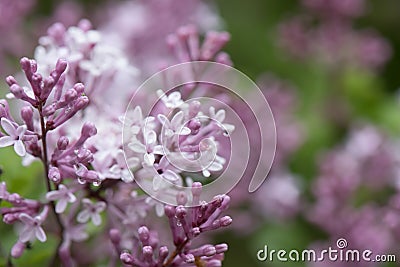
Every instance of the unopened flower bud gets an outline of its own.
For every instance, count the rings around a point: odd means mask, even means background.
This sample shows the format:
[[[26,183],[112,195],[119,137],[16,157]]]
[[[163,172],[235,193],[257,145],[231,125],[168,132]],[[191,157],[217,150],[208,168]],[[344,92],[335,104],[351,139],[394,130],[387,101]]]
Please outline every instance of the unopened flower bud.
[[[57,144],[57,148],[62,151],[63,150],[64,150],[68,147],[69,143],[69,139],[66,136],[62,136],[58,139]]]
[[[17,241],[14,245],[11,250],[11,255],[13,258],[17,258],[21,257],[26,247],[25,243],[21,242],[22,241]]]

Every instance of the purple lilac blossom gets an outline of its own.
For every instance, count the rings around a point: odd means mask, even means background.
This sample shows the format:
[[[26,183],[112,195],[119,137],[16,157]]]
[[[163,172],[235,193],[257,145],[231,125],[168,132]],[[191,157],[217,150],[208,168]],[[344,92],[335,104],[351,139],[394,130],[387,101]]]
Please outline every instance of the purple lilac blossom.
[[[5,79],[10,88],[9,101],[0,100],[0,114],[2,121],[1,144],[15,147],[16,153],[22,156],[25,152],[24,162],[29,163],[32,158],[40,159],[44,165],[47,192],[45,201],[28,200],[7,191],[5,183],[0,183],[0,199],[11,203],[13,207],[0,209],[5,223],[23,222],[24,228],[12,249],[12,257],[21,257],[29,241],[38,240],[44,242],[51,233],[60,238],[56,256],[64,266],[89,264],[108,257],[112,263],[120,259],[127,264],[135,255],[126,254],[123,249],[134,250],[141,243],[146,266],[162,263],[166,266],[183,266],[203,264],[220,267],[224,252],[229,248],[226,244],[194,246],[191,241],[196,235],[230,225],[233,220],[228,216],[220,216],[228,208],[229,196],[218,196],[210,203],[200,202],[201,184],[182,177],[180,171],[169,164],[165,156],[174,153],[175,145],[181,146],[186,156],[196,157],[199,152],[206,154],[217,147],[219,137],[235,128],[225,121],[225,110],[207,106],[205,111],[197,101],[186,103],[179,92],[158,92],[159,102],[155,114],[142,114],[139,105],[130,116],[122,119],[124,104],[134,92],[138,71],[118,47],[102,41],[102,33],[92,29],[88,20],[82,20],[79,25],[66,28],[58,22],[49,28],[48,35],[41,38],[35,52],[35,59],[21,58],[21,66],[27,81],[19,83],[12,75]],[[142,173],[151,173],[149,182],[163,193],[165,185],[164,179],[178,183],[194,183],[192,200],[198,207],[184,208],[188,196],[176,195],[178,206],[167,206],[142,194],[134,179],[143,179]],[[206,37],[206,41],[190,52],[201,51],[203,59],[214,59],[227,40],[227,35],[213,32]],[[218,155],[212,165],[205,166],[200,162],[199,177],[210,178],[224,167],[225,159]],[[130,144],[132,155],[128,155],[126,163],[123,158],[121,135],[122,125],[129,125],[131,129]],[[82,241],[88,238],[87,226],[89,222],[98,227],[93,234],[100,245],[91,253]],[[147,230],[155,228],[163,215],[169,220],[173,241],[165,229],[158,232]],[[20,121],[11,116],[8,102],[22,101]],[[153,258],[158,235],[168,247],[160,247],[161,256]],[[124,85],[119,92],[123,99],[111,101],[119,85]],[[154,213],[159,216],[151,226],[146,219]],[[204,113],[209,113],[209,119],[200,118]],[[55,221],[59,228],[48,227]],[[196,31],[191,38],[199,38]],[[180,220],[171,217],[173,212]],[[159,144],[164,146],[164,151],[160,150]],[[174,116],[169,116],[170,112],[175,112]],[[50,211],[55,216],[48,216]]]
[[[303,3],[305,10],[302,14],[289,19],[281,24],[279,28],[280,44],[290,53],[301,60],[310,59],[323,62],[332,67],[339,66],[354,66],[374,71],[381,69],[384,64],[391,58],[392,50],[388,42],[373,29],[358,29],[353,26],[353,18],[360,16],[365,13],[365,1],[361,0],[352,1],[328,0],[330,1],[306,0]]]

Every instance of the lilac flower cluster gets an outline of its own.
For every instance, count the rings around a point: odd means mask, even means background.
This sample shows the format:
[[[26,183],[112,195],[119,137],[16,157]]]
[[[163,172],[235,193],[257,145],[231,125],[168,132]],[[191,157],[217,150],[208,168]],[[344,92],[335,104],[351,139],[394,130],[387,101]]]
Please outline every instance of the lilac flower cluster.
[[[155,104],[152,114],[143,114],[141,106],[137,106],[124,117],[124,108],[139,82],[138,77],[139,71],[118,46],[107,43],[100,31],[93,30],[89,21],[83,20],[78,25],[66,28],[60,22],[51,26],[46,36],[41,37],[35,52],[35,59],[22,58],[20,62],[26,81],[18,82],[16,76],[10,76],[5,80],[10,88],[9,100],[0,99],[0,116],[1,120],[0,147],[13,146],[16,153],[23,158],[23,164],[28,165],[38,158],[44,167],[46,189],[44,200],[25,199],[18,194],[8,192],[4,181],[0,185],[0,201],[10,202],[11,207],[1,207],[1,214],[5,223],[17,225],[19,237],[12,249],[11,257],[19,258],[34,239],[45,242],[48,235],[55,235],[59,242],[52,264],[59,262],[64,266],[72,266],[96,263],[107,258],[113,266],[120,260],[126,265],[139,266],[220,266],[227,244],[195,246],[193,239],[202,233],[230,225],[233,220],[228,216],[222,216],[231,199],[226,195],[218,196],[208,203],[201,200],[202,183],[194,181],[198,179],[205,183],[213,179],[215,174],[223,170],[226,159],[220,153],[221,146],[219,142],[235,129],[234,125],[225,122],[225,110],[206,105],[206,112],[199,101],[185,101],[179,90],[157,92],[158,103],[146,103],[146,95],[143,99],[143,106]],[[202,45],[195,26],[179,28],[177,35],[168,36],[167,43],[179,60],[215,60],[231,64],[228,56],[220,51],[229,38],[229,34],[212,32],[207,35]],[[176,198],[177,206],[166,205],[143,194],[138,182],[147,183],[160,194],[168,193],[168,186],[172,184],[192,186],[192,195],[177,194],[170,197]],[[93,256],[84,242],[88,237],[100,240],[108,239],[97,246],[98,254]],[[17,100],[22,104],[16,107],[20,112],[20,119],[16,119],[9,104]],[[165,230],[160,217],[167,217],[172,237]],[[80,257],[76,247],[83,248],[88,252],[84,257]],[[154,212],[157,216],[153,223],[148,221]],[[122,137],[123,128],[129,129],[127,136]],[[187,159],[196,163],[187,167]],[[96,230],[87,231],[92,223]],[[191,87],[191,93],[199,88]]]
[[[304,10],[303,14],[296,16],[282,23],[279,30],[280,34],[280,42],[283,47],[293,55],[298,58],[304,60],[308,58],[324,62],[329,66],[337,66],[341,65],[361,67],[366,69],[375,70],[380,69],[389,59],[392,53],[390,45],[374,29],[356,29],[352,20],[357,17],[363,15],[366,9],[366,4],[364,0],[347,1],[335,0],[324,1],[316,0],[302,0]]]
[[[397,208],[399,171],[398,166],[398,156],[395,149],[396,145],[375,128],[370,126],[353,131],[347,141],[341,146],[328,153],[321,161],[319,174],[313,185],[313,191],[316,201],[311,205],[306,213],[309,220],[328,233],[331,242],[344,235],[351,247],[362,250],[369,249],[376,253],[393,253],[392,248],[396,247],[399,241],[396,228],[398,216],[393,216]],[[383,194],[384,198],[377,201],[375,200],[379,194],[390,189],[390,194]],[[314,244],[319,247],[324,244]]]
[[[227,244],[220,244],[216,245],[206,244],[196,248],[191,247],[194,238],[204,232],[218,229],[230,225],[233,220],[228,216],[220,217],[221,213],[227,209],[230,199],[227,195],[217,196],[209,203],[204,203],[200,201],[202,184],[195,181],[192,186],[193,199],[191,204],[198,206],[190,208],[183,207],[187,201],[186,196],[179,196],[179,206],[165,206],[165,213],[168,218],[172,234],[173,242],[176,248],[171,254],[166,246],[159,246],[158,233],[150,230],[145,226],[141,226],[138,230],[138,237],[139,241],[133,249],[133,251],[140,251],[137,253],[122,252],[120,256],[123,263],[129,266],[221,266],[224,252],[226,252],[228,248]],[[113,228],[110,233],[113,237],[113,243],[118,252],[121,250],[119,232]]]

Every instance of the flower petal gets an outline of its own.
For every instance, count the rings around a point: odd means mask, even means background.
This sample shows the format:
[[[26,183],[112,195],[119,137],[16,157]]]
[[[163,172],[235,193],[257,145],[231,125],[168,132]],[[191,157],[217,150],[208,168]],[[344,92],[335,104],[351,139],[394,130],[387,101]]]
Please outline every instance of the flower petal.
[[[89,220],[90,216],[90,214],[88,210],[84,210],[80,212],[77,217],[77,221],[81,223],[85,223]]]
[[[0,138],[0,147],[6,147],[12,145],[16,142],[15,138],[8,136],[4,136]]]
[[[100,213],[101,212],[106,208],[106,203],[102,201],[100,201],[95,204],[96,210],[96,212]]]
[[[19,236],[19,240],[24,243],[33,239],[35,232],[34,234],[35,229],[33,227],[29,226],[25,226],[25,227],[22,231]]]
[[[183,117],[183,111],[180,111],[174,115],[171,121],[171,126],[173,129],[177,129],[179,125],[180,126],[181,125]]]
[[[57,190],[53,190],[55,191],[51,191],[47,193],[46,194],[46,199],[50,201],[58,200],[61,196],[61,193]]]
[[[68,201],[66,200],[68,199],[62,198],[57,202],[56,206],[56,210],[55,208],[56,213],[60,213],[64,212],[67,206]]]
[[[183,127],[179,130],[178,134],[181,135],[188,135],[192,132],[191,131],[188,127]]]
[[[131,174],[128,170],[124,170],[122,173],[121,177],[122,181],[124,181],[126,183],[130,183],[134,181],[134,177],[132,173],[132,176]]]
[[[26,152],[26,150],[24,144],[21,140],[17,140],[14,144],[14,149],[17,155],[22,157],[25,156]]]
[[[11,121],[4,117],[2,118],[1,119],[1,125],[3,129],[6,133],[12,137],[16,137],[16,130],[14,126]]]
[[[37,239],[41,242],[45,242],[47,239],[46,235],[42,227],[38,226],[36,227],[35,228],[35,234]]]
[[[144,153],[146,152],[146,148],[145,145],[144,145],[137,140],[134,141],[128,144],[128,147],[133,151],[139,153]]]
[[[34,222],[34,218],[33,218],[27,214],[25,213],[23,213],[19,215],[19,218],[24,224],[29,225],[33,225],[35,221]]]
[[[150,153],[146,153],[148,154],[144,154],[144,160],[145,164],[149,165],[149,166],[153,165],[155,161],[155,157],[154,154]]]
[[[174,172],[170,170],[165,171],[162,175],[163,177],[164,178],[169,181],[172,182],[174,182],[178,180],[179,178],[179,176]]]
[[[219,163],[214,161],[215,162],[213,162],[209,165],[207,169],[210,171],[219,171],[223,169],[223,165]]]
[[[159,175],[155,175],[153,178],[153,189],[156,191],[160,189],[163,182],[163,180],[161,176]]]
[[[27,126],[26,125],[22,125],[18,127],[16,131],[16,135],[20,137],[21,138],[25,133],[27,129]]]
[[[148,131],[148,132],[145,136],[145,140],[146,144],[144,145],[150,145],[156,142],[157,138],[157,136],[155,132],[156,131],[150,130],[152,131]]]
[[[101,217],[98,213],[94,213],[93,215],[92,213],[91,219],[94,225],[99,226],[101,223],[102,222]]]
[[[68,194],[68,202],[70,203],[74,203],[76,200],[76,198],[74,194],[70,192]]]

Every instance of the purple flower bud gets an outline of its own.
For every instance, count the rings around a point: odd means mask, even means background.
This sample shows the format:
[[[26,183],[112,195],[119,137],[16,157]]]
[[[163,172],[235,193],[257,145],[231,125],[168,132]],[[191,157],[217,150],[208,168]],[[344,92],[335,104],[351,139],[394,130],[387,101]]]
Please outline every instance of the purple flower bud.
[[[215,59],[216,62],[222,64],[230,66],[234,65],[233,64],[230,58],[229,54],[228,54],[224,52],[219,52],[221,53],[218,53]]]
[[[29,103],[35,106],[37,103],[37,101],[36,100],[29,97],[25,92],[22,87],[21,87],[17,84],[12,84],[10,87],[10,92],[18,99],[20,99]]]
[[[52,104],[51,104],[45,107],[42,111],[42,116],[47,117],[52,115],[56,112],[57,108],[56,104],[54,103]]]
[[[64,96],[65,100],[65,101],[67,104],[71,102],[77,98],[78,94],[76,90],[72,88],[67,90]]]
[[[10,87],[10,91],[16,98],[21,99],[25,97],[28,97],[24,91],[22,87],[21,87],[17,84],[12,84]]]
[[[17,241],[14,245],[11,250],[11,255],[13,258],[17,258],[21,257],[26,247],[25,243],[21,242],[22,241]]]
[[[9,202],[13,204],[17,204],[15,205],[21,204],[23,200],[20,195],[16,193],[11,193],[13,194],[10,194],[7,200]]]
[[[89,98],[86,96],[82,96],[80,97],[79,97],[74,106],[74,110],[77,111],[81,110],[82,109],[86,108],[89,103]]]
[[[20,63],[21,67],[24,72],[29,72],[29,74],[32,70],[31,69],[31,62],[27,57],[23,57],[22,59],[21,57]]]
[[[75,152],[77,157],[78,162],[81,163],[89,163],[93,161],[93,155],[91,151],[90,150],[83,147],[82,147],[77,151]]]
[[[159,257],[158,262],[160,263],[164,262],[164,261],[167,257],[169,253],[168,248],[166,246],[162,246],[161,248],[160,246],[159,253]]]
[[[84,178],[87,182],[92,183],[97,183],[99,182],[99,178],[98,173],[92,170],[89,170],[84,177],[81,178]]]
[[[59,75],[60,76],[66,69],[68,65],[67,61],[64,59],[58,59],[57,64],[56,62],[56,67],[55,69]]]
[[[216,252],[218,254],[226,252],[228,249],[228,245],[225,243],[221,243],[223,244],[219,244],[215,246]]]
[[[109,234],[110,239],[113,244],[117,246],[120,244],[121,240],[121,234],[119,230],[115,228],[111,228],[113,229],[110,229]]]
[[[31,131],[35,130],[34,129],[33,120],[33,112],[32,108],[28,106],[23,106],[21,110],[21,116],[27,126],[27,129]]]
[[[12,86],[13,84],[17,84],[17,83],[16,79],[12,76],[8,76],[7,78],[6,76],[6,84],[7,82],[8,86]]]
[[[51,167],[49,170],[48,177],[51,181],[55,183],[59,183],[61,180],[61,175],[59,169],[56,167]]]
[[[142,250],[142,253],[145,261],[151,263],[153,262],[153,248],[150,246],[144,246]]]
[[[50,76],[50,77],[45,78],[43,83],[43,87],[41,92],[40,97],[42,100],[46,100],[50,94],[53,89],[56,82],[54,78]]]
[[[212,32],[212,31],[207,33],[201,51],[201,55],[200,59],[203,60],[211,60],[220,49],[230,40],[230,36],[229,33],[225,32],[217,33],[219,32]]]
[[[121,252],[120,259],[124,264],[133,265],[135,261],[133,256],[129,253],[127,252],[123,252],[122,254]]]
[[[86,32],[87,31],[91,30],[92,29],[92,25],[90,21],[86,19],[83,19],[79,21],[78,26],[81,29]]]
[[[193,254],[181,254],[180,256],[184,262],[189,263],[193,263],[195,262],[195,258]]]
[[[216,254],[216,250],[214,246],[210,245],[208,246],[206,246],[203,250],[204,256],[210,257]]]
[[[168,218],[173,218],[175,215],[175,208],[173,206],[167,205],[166,205],[164,209],[165,213]]]
[[[202,184],[199,182],[194,182],[192,185],[192,189],[191,190],[194,198],[195,197],[200,197],[202,190]]]
[[[19,213],[10,213],[8,214],[4,214],[3,217],[3,222],[7,224],[12,224],[18,220],[19,220]]]
[[[32,73],[31,81],[30,81],[32,89],[35,95],[39,97],[41,94],[41,84],[43,79],[41,75],[38,73],[34,73],[33,75]]]
[[[57,144],[57,148],[61,151],[65,150],[65,148],[66,150],[69,144],[69,140],[66,136],[62,136],[58,139]]]
[[[183,220],[187,214],[187,211],[185,207],[183,206],[179,206],[177,207],[176,208],[176,216],[179,220]]]
[[[145,226],[143,226],[138,229],[138,234],[139,238],[143,245],[147,246],[149,243],[150,234],[149,229]]]
[[[83,126],[81,131],[81,135],[85,137],[86,137],[86,139],[97,134],[97,130],[94,124],[90,122],[86,122]]]
[[[177,203],[179,205],[185,205],[187,203],[187,199],[188,200],[185,192],[179,192],[176,197]]]
[[[225,216],[221,218],[220,221],[220,225],[223,227],[229,226],[232,222],[232,220],[230,216]]]
[[[78,83],[74,85],[74,88],[79,95],[82,95],[84,92],[85,87],[82,83]]]
[[[193,236],[193,237],[197,237],[201,232],[200,228],[198,227],[194,227],[191,231],[191,232]]]
[[[61,23],[56,23],[54,24],[48,28],[47,33],[50,36],[54,39],[56,43],[60,45],[63,44],[65,32],[66,32],[65,26]]]

